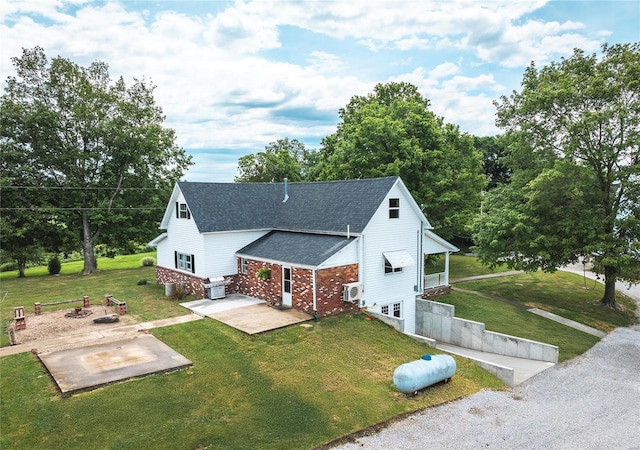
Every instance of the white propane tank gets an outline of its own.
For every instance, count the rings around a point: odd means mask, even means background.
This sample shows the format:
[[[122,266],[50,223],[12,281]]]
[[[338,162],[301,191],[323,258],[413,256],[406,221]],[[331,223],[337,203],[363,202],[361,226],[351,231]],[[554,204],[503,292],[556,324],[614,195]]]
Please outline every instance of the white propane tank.
[[[441,381],[448,381],[455,374],[456,368],[455,360],[449,355],[424,355],[421,359],[400,365],[394,370],[393,379],[394,384],[398,390],[406,394],[413,394],[420,390],[432,385]]]

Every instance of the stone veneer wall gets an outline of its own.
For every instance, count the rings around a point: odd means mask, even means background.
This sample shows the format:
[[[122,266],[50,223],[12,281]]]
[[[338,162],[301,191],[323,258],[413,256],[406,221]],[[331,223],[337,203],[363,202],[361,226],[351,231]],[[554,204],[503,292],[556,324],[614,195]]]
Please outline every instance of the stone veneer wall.
[[[342,301],[343,284],[357,281],[358,269],[357,263],[350,265],[318,270],[316,274],[316,282],[317,292],[316,303],[318,317],[349,311],[357,311],[359,305]],[[237,287],[237,292],[267,301],[272,304],[282,304],[282,269],[280,265],[251,260],[247,260],[247,274],[240,273],[242,268],[238,266]],[[309,314],[313,314],[313,270],[295,267],[291,267],[292,287],[292,307]],[[271,269],[271,279],[267,281],[258,279],[255,274],[262,266]]]

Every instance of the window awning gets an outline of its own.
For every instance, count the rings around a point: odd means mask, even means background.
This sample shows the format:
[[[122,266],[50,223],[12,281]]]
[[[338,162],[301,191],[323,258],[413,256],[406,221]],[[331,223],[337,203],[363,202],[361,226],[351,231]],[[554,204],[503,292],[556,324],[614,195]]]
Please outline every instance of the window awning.
[[[415,262],[410,254],[406,251],[394,251],[392,252],[384,252],[383,254],[385,258],[394,269],[412,266]]]

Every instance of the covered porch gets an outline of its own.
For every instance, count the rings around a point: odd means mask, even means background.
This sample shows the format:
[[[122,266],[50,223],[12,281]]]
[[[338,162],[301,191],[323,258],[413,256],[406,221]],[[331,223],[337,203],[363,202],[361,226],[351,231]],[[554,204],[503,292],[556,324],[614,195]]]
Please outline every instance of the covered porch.
[[[449,287],[450,269],[450,254],[460,251],[459,249],[429,230],[424,233],[424,239],[423,250],[425,259],[423,280],[423,294],[444,288]]]

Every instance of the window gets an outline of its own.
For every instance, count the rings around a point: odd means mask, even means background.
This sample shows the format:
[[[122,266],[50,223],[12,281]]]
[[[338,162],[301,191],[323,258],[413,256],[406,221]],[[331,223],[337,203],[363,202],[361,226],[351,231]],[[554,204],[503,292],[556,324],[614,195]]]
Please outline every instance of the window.
[[[186,203],[182,203],[176,202],[176,218],[183,219],[191,219],[190,212]]]
[[[402,272],[403,268],[404,267],[393,267],[392,265],[386,257],[385,258],[385,271],[384,269],[385,274],[387,274],[396,272]]]
[[[389,218],[399,218],[399,209],[400,207],[399,202],[399,198],[390,198],[389,201]]]
[[[401,316],[401,304],[400,302],[390,305],[385,305],[381,306],[381,313],[387,315],[392,315],[394,317],[400,318]],[[391,314],[390,313],[391,310]]]
[[[195,273],[194,255],[187,254],[175,252],[175,267],[178,269]]]
[[[247,274],[248,272],[248,262],[246,258],[240,258],[241,272],[243,274]]]

